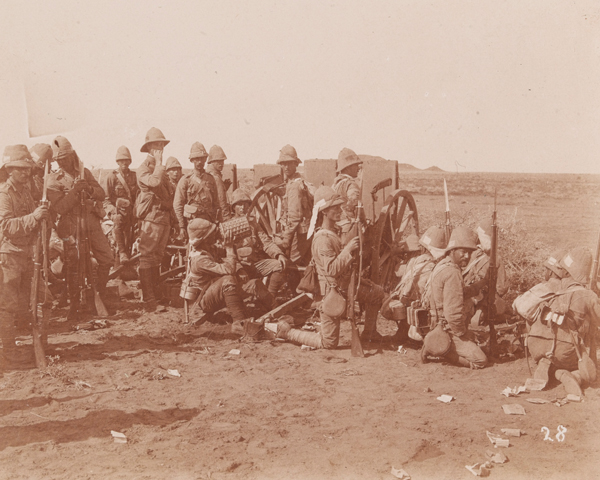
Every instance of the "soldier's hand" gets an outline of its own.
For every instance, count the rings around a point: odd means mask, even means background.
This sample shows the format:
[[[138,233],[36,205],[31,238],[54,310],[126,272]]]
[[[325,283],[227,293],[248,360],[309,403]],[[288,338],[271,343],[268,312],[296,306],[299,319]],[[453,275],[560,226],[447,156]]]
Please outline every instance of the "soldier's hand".
[[[277,258],[282,267],[282,271],[286,270],[288,265],[288,259],[283,255],[279,255]]]
[[[179,233],[178,237],[177,235],[177,240],[180,241],[185,241],[187,238],[187,233],[185,228],[180,228]]]
[[[74,185],[73,189],[77,192],[86,191],[88,191],[90,187],[89,183],[85,180],[81,179],[77,179],[74,184]]]
[[[351,253],[359,249],[360,245],[360,241],[358,236],[350,240],[348,243],[344,248],[348,253]]]
[[[33,213],[33,216],[36,221],[39,221],[43,219],[47,219],[49,216],[49,211],[47,206],[45,205],[41,205],[36,208]]]
[[[234,243],[234,238],[233,231],[231,230],[227,230],[224,236],[223,241],[224,245],[227,247],[232,247]]]
[[[223,183],[224,183],[225,189],[226,190],[230,189],[229,188],[232,184],[232,180],[230,179],[225,179]]]
[[[151,150],[151,154],[155,159],[157,163],[162,164],[163,150],[153,149]]]

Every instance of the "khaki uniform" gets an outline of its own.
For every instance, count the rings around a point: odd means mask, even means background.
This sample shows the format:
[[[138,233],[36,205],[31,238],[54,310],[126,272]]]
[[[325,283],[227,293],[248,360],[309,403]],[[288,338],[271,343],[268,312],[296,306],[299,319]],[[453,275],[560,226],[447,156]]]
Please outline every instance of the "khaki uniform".
[[[218,262],[214,255],[206,250],[190,251],[190,271],[188,276],[191,280],[191,284],[201,290],[198,300],[200,308],[206,313],[213,313],[223,308],[227,308],[234,321],[245,319],[243,303],[241,299],[242,293],[236,278],[236,258],[228,255],[222,262]]]
[[[430,302],[432,323],[434,327],[438,322],[442,322],[444,328],[451,336],[452,345],[449,352],[446,356],[448,360],[454,363],[459,363],[459,357],[467,361],[475,368],[483,368],[487,362],[487,358],[483,351],[467,336],[468,330],[468,323],[463,311],[464,307],[464,300],[470,295],[465,290],[461,269],[447,256],[435,266],[431,275],[431,285]]]
[[[218,198],[217,187],[213,176],[205,172],[199,174],[194,171],[183,176],[180,180],[177,186],[173,203],[176,217],[180,229],[186,229],[188,219],[195,218],[202,218],[212,222],[217,222]]]
[[[276,242],[283,251],[288,252],[288,256],[293,262],[297,262],[301,260],[306,263],[309,259],[310,243],[306,238],[312,213],[312,196],[307,185],[299,173],[295,173],[293,177],[287,180],[285,193],[282,204],[282,215],[281,219],[282,231],[278,236]]]
[[[0,247],[1,272],[0,305],[0,335],[5,356],[10,357],[15,349],[15,328],[14,323],[15,317],[27,318],[29,309],[29,299],[33,274],[33,247],[35,243],[38,230],[38,223],[32,214],[36,206],[29,188],[16,184],[9,178],[0,188],[0,232],[2,237]]]
[[[215,183],[217,192],[217,196],[219,208],[217,221],[220,222],[228,220],[232,217],[231,208],[228,201],[227,194],[227,189],[223,180],[222,176],[222,172],[219,172],[212,164],[208,164],[206,168],[207,173],[213,176]]]
[[[342,243],[345,245],[350,239],[355,237],[358,233],[352,222],[357,218],[357,206],[360,200],[360,189],[356,178],[340,172],[335,179],[332,186],[333,190],[343,198],[345,203],[342,206],[342,218],[338,224],[341,229],[341,233]]]
[[[577,283],[570,276],[561,280],[552,279],[545,283],[551,285],[550,290],[557,292],[562,291],[568,292],[550,301],[550,309],[555,310],[564,310],[568,312],[561,326],[546,322],[539,318],[532,324],[527,341],[528,347],[532,357],[537,362],[553,350],[552,363],[558,368],[573,371],[578,369],[578,358],[570,331],[574,332],[582,339],[585,346],[590,347],[591,343],[591,334],[600,324],[600,303],[596,294]],[[553,349],[553,343],[556,338],[556,345]]]
[[[174,220],[172,187],[166,173],[166,167],[158,162],[149,154],[137,171],[137,178],[140,191],[137,203],[136,215],[142,222],[140,236],[140,268],[159,268],[161,264],[170,235],[171,225]]]
[[[136,219],[134,213],[134,207],[139,191],[136,174],[135,172],[129,171],[124,175],[118,170],[114,170],[106,178],[105,190],[106,194],[105,205],[106,212],[112,211],[112,219],[114,224],[113,235],[117,250],[119,254],[123,252],[130,256],[134,238],[134,232],[136,224]]]
[[[321,293],[324,297],[331,288],[337,286],[340,293],[346,297],[351,276],[353,256],[343,249],[340,237],[335,233],[326,229],[321,229],[315,234],[312,246],[312,254],[319,280]],[[376,330],[376,318],[384,297],[383,289],[377,285],[363,279],[356,297],[358,301],[366,304],[365,319],[365,329]],[[320,311],[321,327],[321,347],[331,349],[337,347],[339,340],[340,317],[335,318],[325,314],[321,307]]]

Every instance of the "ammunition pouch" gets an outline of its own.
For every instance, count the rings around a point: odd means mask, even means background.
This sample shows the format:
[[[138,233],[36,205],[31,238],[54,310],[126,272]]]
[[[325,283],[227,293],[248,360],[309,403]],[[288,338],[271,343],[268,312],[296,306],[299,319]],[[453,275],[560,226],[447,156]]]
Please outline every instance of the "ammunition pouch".
[[[196,218],[200,211],[199,207],[194,205],[186,204],[184,207],[183,214],[185,218],[191,219]]]
[[[406,308],[407,321],[410,327],[413,327],[412,330],[417,332],[419,336],[424,337],[428,334],[431,328],[431,323],[430,314],[429,310],[420,308],[419,309],[418,302],[413,302],[414,306],[410,306]]]

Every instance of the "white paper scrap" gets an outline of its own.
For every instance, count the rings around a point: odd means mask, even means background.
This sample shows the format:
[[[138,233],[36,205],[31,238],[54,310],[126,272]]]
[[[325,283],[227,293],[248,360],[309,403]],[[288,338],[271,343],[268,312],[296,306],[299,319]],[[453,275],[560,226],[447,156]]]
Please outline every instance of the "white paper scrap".
[[[167,372],[170,375],[176,377],[181,377],[180,373],[175,369],[168,369]]]
[[[444,394],[440,396],[436,399],[444,403],[450,403],[454,398],[455,397],[448,395]]]
[[[111,434],[114,440],[114,443],[127,443],[127,439],[125,435],[123,433],[111,430]]]

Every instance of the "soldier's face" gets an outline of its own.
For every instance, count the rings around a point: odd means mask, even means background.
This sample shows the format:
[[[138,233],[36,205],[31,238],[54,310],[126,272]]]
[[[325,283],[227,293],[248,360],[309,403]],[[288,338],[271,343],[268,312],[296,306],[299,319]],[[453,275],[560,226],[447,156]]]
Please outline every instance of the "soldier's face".
[[[323,211],[323,215],[330,220],[334,222],[338,222],[341,220],[342,210],[341,205],[335,205],[331,207],[330,207]]]
[[[297,165],[296,162],[283,162],[281,165],[282,171],[285,176],[289,178],[295,174],[297,169]]]
[[[129,167],[131,163],[131,161],[129,160],[121,160],[117,161],[118,165],[119,165],[119,169],[125,172],[127,172],[129,171]]]
[[[29,180],[31,176],[31,168],[25,167],[8,167],[8,174],[11,179],[15,182],[19,184],[26,184]]]
[[[247,202],[243,202],[239,203],[234,204],[234,213],[236,216],[240,216],[245,215],[248,211],[250,204]]]
[[[468,264],[471,254],[471,250],[460,248],[456,248],[449,253],[451,260],[461,268],[465,268]]]
[[[194,158],[190,160],[193,164],[195,169],[199,171],[200,171],[204,170],[205,162],[206,164],[207,157],[202,157],[198,158]]]
[[[220,172],[223,170],[224,166],[224,160],[218,160],[220,161],[215,161],[211,162],[211,163],[215,169],[219,172]]]
[[[343,169],[345,170],[341,173],[345,173],[354,178],[357,178],[360,171],[362,167],[361,164],[355,164]]]
[[[182,176],[182,170],[178,168],[174,168],[167,171],[167,174],[172,182],[177,184],[179,180]]]

